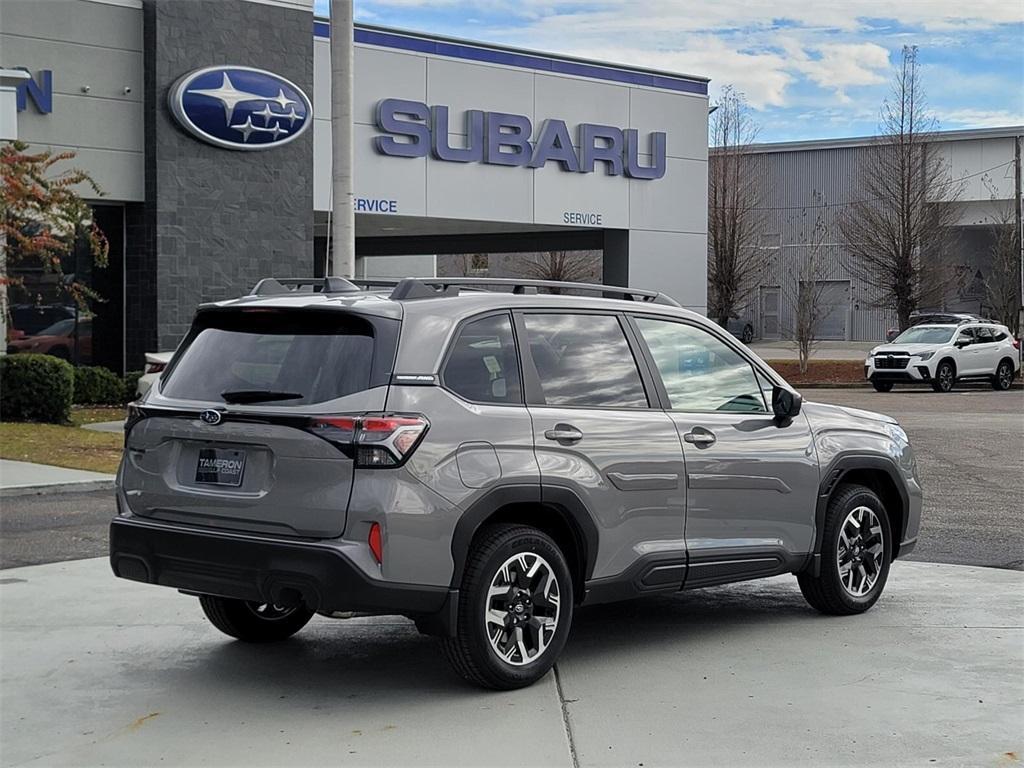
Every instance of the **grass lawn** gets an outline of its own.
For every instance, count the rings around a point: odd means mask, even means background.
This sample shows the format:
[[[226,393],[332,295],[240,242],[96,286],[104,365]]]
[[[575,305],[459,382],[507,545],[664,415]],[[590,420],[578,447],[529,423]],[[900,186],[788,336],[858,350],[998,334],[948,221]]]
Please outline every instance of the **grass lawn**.
[[[113,474],[116,470],[120,459],[123,442],[123,435],[86,430],[76,426],[62,426],[46,424],[3,422],[0,426],[0,458],[10,459]],[[73,421],[79,418],[91,421],[108,421],[123,417],[123,409],[103,409],[104,414],[93,413],[102,409],[81,409],[72,414]],[[83,420],[76,423],[87,423]]]
[[[112,421],[124,421],[126,413],[124,406],[73,406],[71,413],[71,423],[77,426],[92,423]]]

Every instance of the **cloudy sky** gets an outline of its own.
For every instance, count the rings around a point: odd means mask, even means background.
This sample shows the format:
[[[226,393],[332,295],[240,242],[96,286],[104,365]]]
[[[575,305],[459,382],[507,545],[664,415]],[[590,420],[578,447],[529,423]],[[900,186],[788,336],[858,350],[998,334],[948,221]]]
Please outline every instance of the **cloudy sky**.
[[[1024,2],[1016,0],[610,0],[354,0],[357,21],[711,77],[712,103],[722,85],[732,84],[747,95],[761,126],[760,140],[772,141],[864,135],[875,132],[879,107],[888,92],[889,79],[903,45],[918,45],[928,99],[942,130],[1024,124]],[[318,14],[327,15],[328,0],[316,0]]]

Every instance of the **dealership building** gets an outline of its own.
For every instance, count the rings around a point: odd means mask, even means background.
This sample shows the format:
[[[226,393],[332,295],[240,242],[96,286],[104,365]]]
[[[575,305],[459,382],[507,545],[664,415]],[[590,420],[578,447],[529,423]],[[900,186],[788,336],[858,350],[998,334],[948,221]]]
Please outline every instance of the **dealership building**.
[[[94,217],[110,241],[109,265],[99,268],[82,252],[64,266],[99,293],[72,357],[118,370],[139,368],[144,351],[173,348],[185,332],[197,304],[246,293],[261,276],[318,276],[332,271],[328,243],[331,204],[330,25],[314,17],[311,0],[0,0],[0,67],[29,72],[18,84],[17,134],[33,147],[75,152],[72,164],[89,172],[105,193],[94,202]],[[370,277],[436,270],[438,255],[467,254],[476,265],[497,254],[506,266],[529,253],[572,252],[598,254],[601,277],[608,283],[657,288],[698,312],[706,308],[707,79],[363,25],[355,26],[353,134],[357,275]],[[36,334],[71,304],[44,275],[21,266],[25,285],[10,294],[15,330]]]

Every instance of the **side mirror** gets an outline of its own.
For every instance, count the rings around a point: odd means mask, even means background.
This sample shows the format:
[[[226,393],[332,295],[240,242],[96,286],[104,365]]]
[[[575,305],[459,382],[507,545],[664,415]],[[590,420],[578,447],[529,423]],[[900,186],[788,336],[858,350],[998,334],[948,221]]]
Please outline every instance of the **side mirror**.
[[[779,421],[791,419],[800,413],[802,402],[802,398],[800,394],[790,389],[775,385],[772,391],[772,407],[774,415]]]
[[[971,341],[967,340],[959,340],[955,342],[955,348],[962,349],[971,344]]]

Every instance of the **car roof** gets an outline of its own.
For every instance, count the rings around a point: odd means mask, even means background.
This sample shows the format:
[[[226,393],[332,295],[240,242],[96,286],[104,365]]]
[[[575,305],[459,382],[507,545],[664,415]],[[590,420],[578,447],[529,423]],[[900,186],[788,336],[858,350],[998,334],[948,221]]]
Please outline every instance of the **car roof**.
[[[317,286],[314,280],[305,280],[300,288],[261,295],[255,293],[240,297],[201,305],[200,311],[253,307],[281,309],[313,309],[349,311],[399,319],[409,316],[443,314],[460,318],[491,310],[521,308],[575,309],[641,312],[698,318],[706,322],[706,318],[683,308],[670,299],[654,291],[585,284],[572,284],[582,289],[623,293],[623,298],[554,293],[516,292],[509,290],[483,290],[490,281],[458,278],[413,278],[400,281],[389,281],[387,286],[375,288],[376,283],[369,283],[361,290],[355,287],[343,292],[328,292],[304,289]],[[397,298],[402,283],[420,282],[424,285],[454,286],[455,290],[436,291],[430,288],[407,298]],[[560,287],[568,284],[548,281],[497,279],[492,285],[509,288],[524,286],[545,288],[550,285]],[[640,298],[624,298],[634,295]]]

